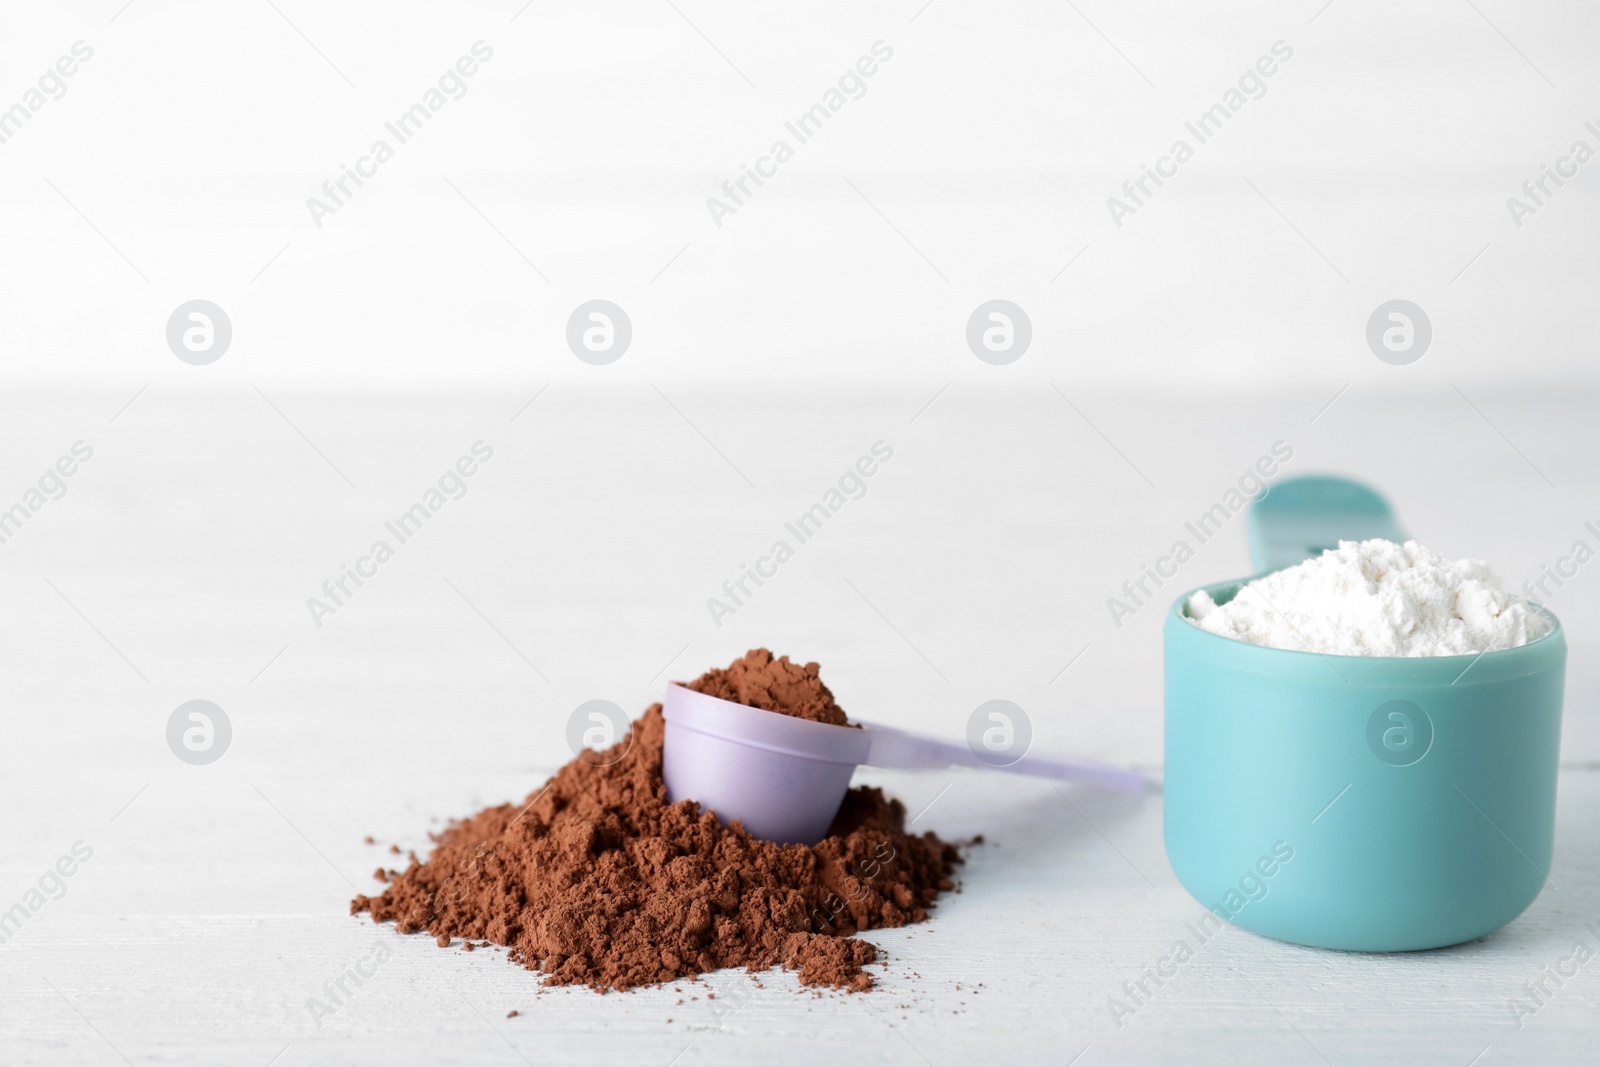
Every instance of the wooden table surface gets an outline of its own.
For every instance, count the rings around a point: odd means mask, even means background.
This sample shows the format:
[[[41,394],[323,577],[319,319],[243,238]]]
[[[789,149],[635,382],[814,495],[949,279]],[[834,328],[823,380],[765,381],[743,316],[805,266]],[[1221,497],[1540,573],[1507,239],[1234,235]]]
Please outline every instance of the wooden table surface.
[[[1324,397],[1216,399],[1214,434],[1185,434],[1186,398],[1075,396],[1095,430],[1048,388],[1001,394],[959,387],[930,382],[879,396],[766,398],[685,391],[672,402],[644,387],[602,395],[556,386],[518,417],[536,389],[427,397],[153,389],[138,398],[90,392],[6,396],[0,494],[18,495],[75,440],[92,441],[95,456],[0,549],[7,749],[0,910],[20,901],[78,841],[93,854],[0,945],[0,1063],[19,1064],[622,1063],[649,1065],[824,1061],[907,1063],[1594,1063],[1600,1050],[1598,962],[1555,985],[1548,977],[1581,945],[1600,952],[1600,750],[1594,720],[1597,577],[1582,571],[1554,601],[1572,645],[1553,883],[1523,916],[1485,940],[1436,952],[1378,956],[1310,950],[1227,929],[1119,1026],[1109,1009],[1203,909],[1179,887],[1162,852],[1160,793],[1136,803],[991,774],[868,772],[947,838],[985,835],[929,924],[869,934],[889,958],[872,995],[810,994],[789,974],[713,973],[702,982],[612,995],[541,987],[497,952],[460,953],[347,916],[391,842],[422,849],[437,820],[528,793],[565,759],[565,718],[582,700],[604,696],[637,713],[670,677],[692,676],[759,643],[819,661],[842,703],[857,714],[956,736],[979,701],[1004,695],[1030,711],[1038,744],[1161,769],[1158,609],[1112,626],[1103,601],[1278,437],[1296,441],[1295,470],[1337,469],[1373,480],[1396,498],[1405,524],[1445,551],[1489,557],[1514,586],[1582,534],[1596,499],[1592,395],[1485,397],[1486,410],[1526,458],[1447,390],[1403,399],[1353,391],[1312,424]],[[895,458],[768,586],[718,629],[704,603],[878,438],[893,441]],[[305,604],[478,439],[496,449],[471,485],[319,628]],[[199,697],[225,708],[234,736],[221,761],[190,767],[168,751],[164,730],[178,704]],[[1246,571],[1242,529],[1228,530],[1186,567],[1184,586]],[[394,953],[335,1013],[316,1018],[307,1001],[382,944]],[[1514,1009],[1540,979],[1550,992],[1532,1015]]]

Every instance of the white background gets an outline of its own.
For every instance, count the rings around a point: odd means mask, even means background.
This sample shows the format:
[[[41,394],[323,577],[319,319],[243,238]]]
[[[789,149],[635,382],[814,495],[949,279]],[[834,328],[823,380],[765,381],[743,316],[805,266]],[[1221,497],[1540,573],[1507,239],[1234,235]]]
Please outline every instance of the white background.
[[[977,703],[1004,696],[1029,710],[1037,744],[1160,769],[1160,609],[1186,587],[1248,572],[1241,517],[1120,629],[1104,605],[1279,440],[1295,449],[1285,474],[1336,470],[1390,494],[1406,528],[1445,553],[1485,557],[1516,588],[1600,523],[1593,308],[1596,162],[1517,227],[1505,201],[1598,123],[1593,9],[1580,4],[966,4],[723,5],[112,3],[6,7],[0,19],[0,109],[82,39],[95,54],[1,149],[0,508],[12,505],[79,439],[95,456],[0,551],[10,846],[0,858],[0,909],[80,838],[96,857],[5,946],[0,1044],[6,1062],[358,1062],[425,1049],[431,1061],[601,1058],[730,1063],[819,1041],[842,1057],[941,1063],[993,1052],[1061,1063],[1164,1058],[1444,1062],[1591,1055],[1597,995],[1589,973],[1517,1030],[1506,1003],[1596,921],[1596,571],[1586,568],[1551,600],[1571,643],[1555,883],[1523,918],[1482,944],[1406,958],[1333,956],[1233,933],[1120,1031],[1104,1007],[1197,910],[1164,864],[1158,799],[1133,812],[991,776],[879,776],[944,835],[988,835],[932,926],[873,935],[892,955],[882,997],[811,1001],[780,975],[730,1022],[669,994],[534,993],[535,979],[487,953],[464,958],[411,938],[394,966],[319,1030],[303,1003],[382,934],[342,913],[383,855],[363,834],[423,849],[429,821],[527,794],[566,757],[566,715],[597,696],[640,712],[662,688],[759,645],[814,660],[852,714],[958,737]],[[316,627],[305,602],[480,439],[495,457],[348,605]],[[749,604],[718,628],[705,604],[879,439],[895,457]],[[318,228],[305,204],[480,39],[495,56],[354,198]],[[1281,39],[1294,55],[1148,205],[1116,227],[1105,203]],[[705,204],[881,39],[895,54],[748,204],[716,226]],[[166,749],[167,715],[193,697],[225,707],[235,736],[222,762],[193,769]],[[618,363],[590,367],[564,345],[568,314],[597,296],[627,309],[635,338]],[[1419,363],[1390,367],[1366,348],[1368,314],[1395,297],[1425,308],[1435,339]],[[967,316],[992,297],[1022,305],[1035,333],[1022,360],[990,367],[965,346]],[[174,307],[200,297],[226,309],[235,337],[214,365],[180,363],[163,336]]]

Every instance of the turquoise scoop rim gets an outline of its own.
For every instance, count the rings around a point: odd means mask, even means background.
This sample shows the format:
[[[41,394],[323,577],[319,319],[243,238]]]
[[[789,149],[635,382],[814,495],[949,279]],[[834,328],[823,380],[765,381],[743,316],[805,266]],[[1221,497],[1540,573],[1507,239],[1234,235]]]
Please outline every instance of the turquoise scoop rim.
[[[1347,655],[1263,646],[1212,633],[1195,624],[1186,614],[1187,603],[1196,592],[1205,591],[1220,605],[1230,599],[1245,585],[1261,574],[1198,586],[1177,597],[1168,611],[1167,640],[1181,642],[1184,653],[1217,665],[1272,676],[1331,679],[1378,684],[1426,686],[1484,684],[1548,670],[1565,660],[1564,630],[1558,617],[1544,605],[1524,601],[1551,625],[1546,633],[1522,645],[1493,651],[1444,656],[1408,657]]]

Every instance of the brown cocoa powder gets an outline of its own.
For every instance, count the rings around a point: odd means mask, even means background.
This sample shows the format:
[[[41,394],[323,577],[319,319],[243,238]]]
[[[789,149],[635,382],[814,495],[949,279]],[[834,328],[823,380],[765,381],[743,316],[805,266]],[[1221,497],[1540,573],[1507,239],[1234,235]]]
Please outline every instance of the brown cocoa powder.
[[[547,985],[585,984],[603,992],[697,976],[717,968],[742,967],[754,972],[777,966],[797,971],[802,984],[865,991],[874,981],[862,968],[878,958],[875,946],[851,936],[859,931],[924,922],[939,893],[954,888],[950,876],[961,859],[955,847],[931,833],[907,834],[904,805],[870,786],[850,789],[827,837],[815,846],[780,845],[750,837],[737,822],[727,827],[691,800],[668,804],[660,771],[664,720],[654,704],[604,756],[574,759],[521,805],[503,804],[447,825],[426,862],[412,856],[406,871],[390,871],[382,894],[354,898],[351,913],[367,912],[378,922],[395,921],[401,933],[429,932],[442,946],[459,937],[508,946],[510,959],[542,974]],[[802,668],[757,649],[723,671],[710,671],[690,687],[787,714],[844,718],[811,663]]]
[[[711,669],[687,686],[704,694],[793,717],[840,726],[851,725],[845,712],[835,701],[832,692],[820,681],[818,664],[813,661],[802,666],[791,662],[787,656],[775,658],[765,647],[750,651],[724,669]]]

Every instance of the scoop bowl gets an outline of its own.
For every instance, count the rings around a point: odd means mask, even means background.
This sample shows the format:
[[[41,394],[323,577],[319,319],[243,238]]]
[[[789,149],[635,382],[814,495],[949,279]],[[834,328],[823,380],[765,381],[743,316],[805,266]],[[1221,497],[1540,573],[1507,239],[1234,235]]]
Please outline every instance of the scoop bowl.
[[[1407,658],[1330,655],[1256,645],[1206,632],[1186,618],[1190,590],[1173,603],[1165,620],[1165,845],[1179,882],[1211,913],[1198,920],[1204,926],[1226,922],[1276,939],[1323,948],[1369,951],[1419,950],[1447,946],[1487,935],[1521,914],[1548,883],[1552,860],[1566,644],[1558,619],[1541,607],[1549,632],[1525,645],[1473,655]],[[1384,499],[1366,486],[1325,476],[1275,484],[1248,515],[1252,557],[1261,573],[1291,565],[1345,539],[1405,537]],[[1247,578],[1202,587],[1220,605],[1235,597]]]
[[[813,844],[825,835],[847,791],[855,767],[867,759],[871,741],[863,730],[804,720],[742,705],[671,684],[664,700],[663,775],[671,802],[691,798],[726,820],[738,819],[753,836],[782,843]]]

